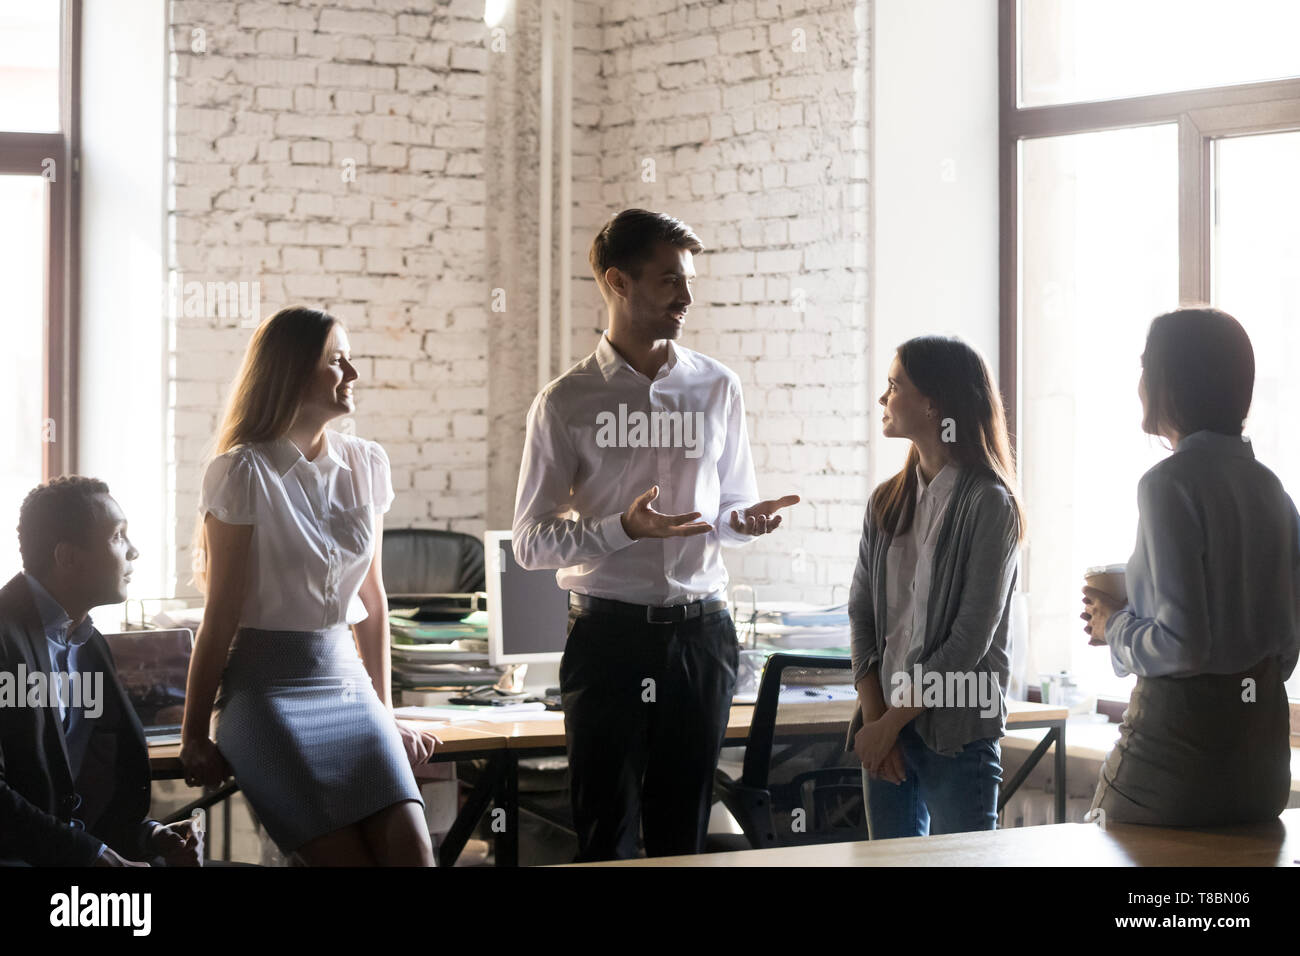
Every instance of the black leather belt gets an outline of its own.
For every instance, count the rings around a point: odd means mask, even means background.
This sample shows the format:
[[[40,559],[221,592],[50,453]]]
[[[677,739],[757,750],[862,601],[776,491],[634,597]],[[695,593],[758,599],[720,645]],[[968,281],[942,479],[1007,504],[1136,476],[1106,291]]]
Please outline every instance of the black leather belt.
[[[727,609],[728,605],[725,600],[698,601],[688,604],[661,607],[640,605],[570,592],[570,606],[589,612],[607,614],[636,619],[650,623],[665,624],[678,623]]]

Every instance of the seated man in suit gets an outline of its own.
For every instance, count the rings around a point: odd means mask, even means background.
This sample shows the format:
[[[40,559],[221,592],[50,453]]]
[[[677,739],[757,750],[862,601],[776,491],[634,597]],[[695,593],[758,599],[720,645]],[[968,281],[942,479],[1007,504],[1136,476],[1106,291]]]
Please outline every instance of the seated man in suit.
[[[199,865],[198,842],[186,821],[168,827],[146,818],[150,803],[150,772],[144,732],[118,679],[110,651],[87,613],[93,607],[123,602],[136,550],[127,537],[125,517],[103,482],[80,476],[59,477],[30,491],[21,507],[18,531],[24,569],[0,589],[0,861],[13,864],[131,866],[159,856],[167,865]]]

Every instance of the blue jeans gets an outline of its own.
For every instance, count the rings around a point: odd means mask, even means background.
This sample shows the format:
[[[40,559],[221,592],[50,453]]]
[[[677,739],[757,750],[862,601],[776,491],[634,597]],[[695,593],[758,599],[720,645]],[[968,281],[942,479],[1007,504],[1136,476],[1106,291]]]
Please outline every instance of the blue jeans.
[[[958,755],[943,756],[930,749],[909,724],[900,733],[898,739],[906,772],[906,780],[900,785],[881,779],[870,779],[864,770],[863,778],[869,833],[872,840],[995,829],[999,786],[1002,779],[999,744],[996,739],[988,738],[969,742]]]

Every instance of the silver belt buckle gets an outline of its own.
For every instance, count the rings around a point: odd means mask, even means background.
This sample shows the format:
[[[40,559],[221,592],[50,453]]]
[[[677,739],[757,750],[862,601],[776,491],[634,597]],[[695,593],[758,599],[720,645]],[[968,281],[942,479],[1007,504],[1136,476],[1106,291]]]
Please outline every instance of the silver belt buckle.
[[[702,615],[702,602],[693,602],[689,604],[661,607],[648,606],[646,614],[648,623],[669,624],[681,623]],[[656,614],[664,616],[656,618]]]

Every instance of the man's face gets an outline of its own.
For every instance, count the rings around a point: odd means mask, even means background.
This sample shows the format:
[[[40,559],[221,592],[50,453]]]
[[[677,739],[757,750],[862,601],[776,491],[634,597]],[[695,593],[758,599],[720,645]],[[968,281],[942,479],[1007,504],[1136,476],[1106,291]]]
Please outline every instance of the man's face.
[[[89,606],[93,607],[124,602],[132,571],[132,563],[140,555],[127,537],[127,520],[116,502],[110,495],[103,494],[93,497],[96,504],[96,519],[88,531],[85,545],[73,545],[73,570],[78,581],[86,589],[85,597]]]
[[[624,310],[633,332],[643,340],[677,339],[681,333],[689,307],[693,301],[691,288],[695,278],[692,252],[663,241],[657,243],[649,261],[644,263],[637,278],[621,273]]]

